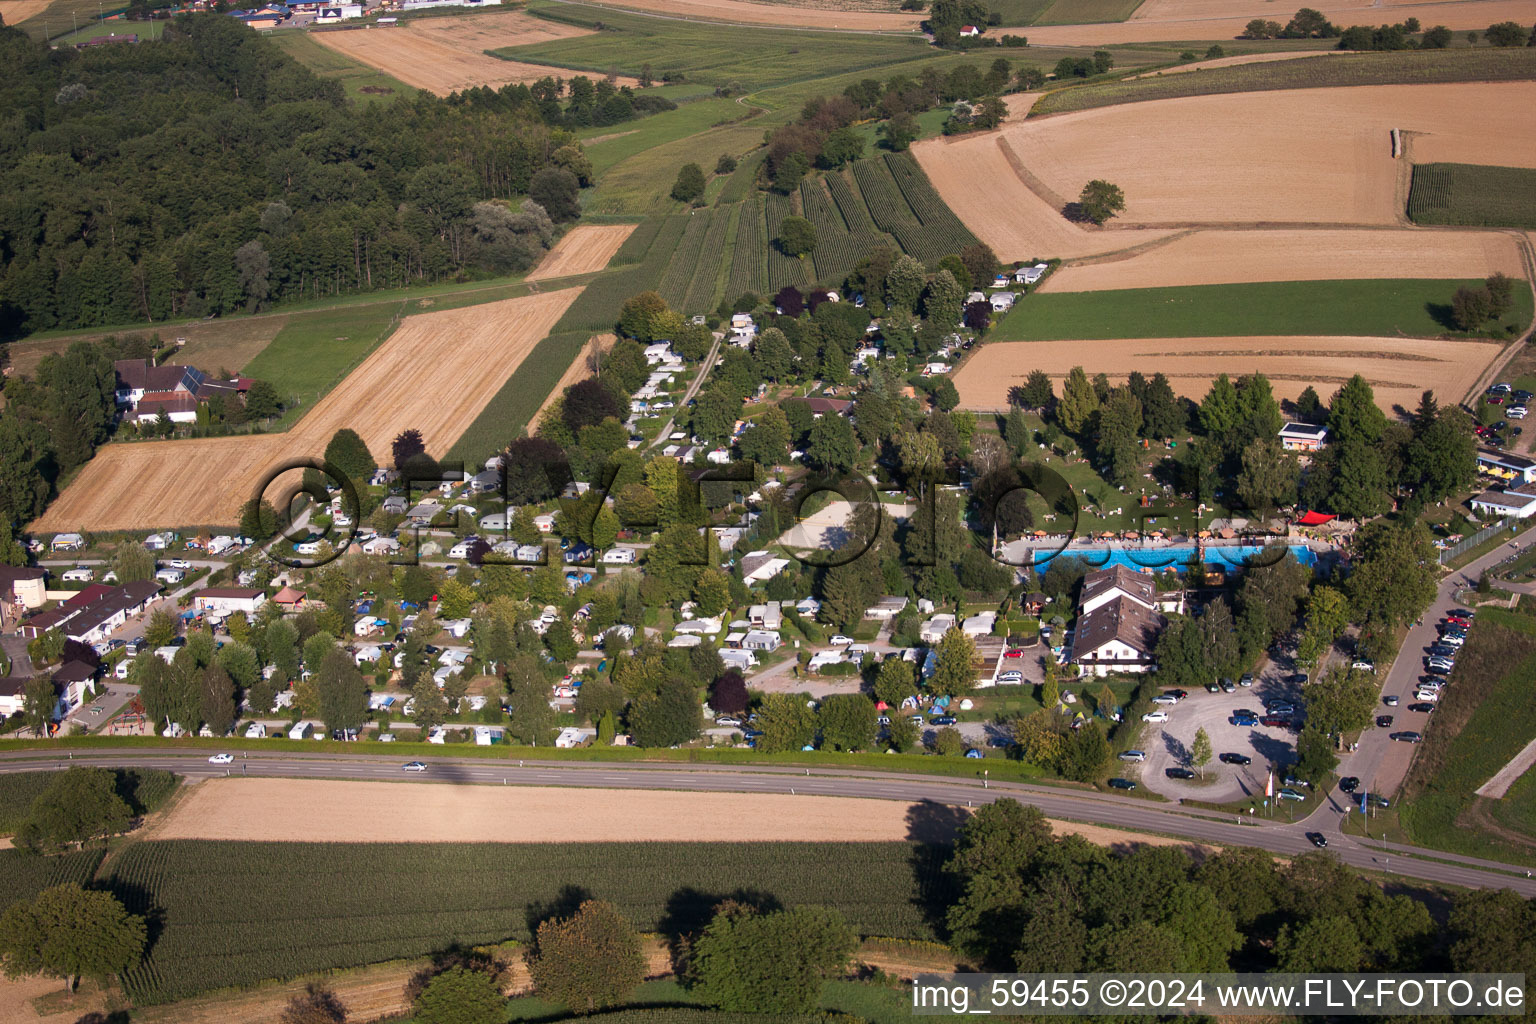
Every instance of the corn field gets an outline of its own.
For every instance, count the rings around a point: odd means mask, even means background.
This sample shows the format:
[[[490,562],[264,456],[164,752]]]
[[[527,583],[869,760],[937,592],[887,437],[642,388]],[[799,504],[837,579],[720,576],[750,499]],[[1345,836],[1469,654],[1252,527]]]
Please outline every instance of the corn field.
[[[733,300],[746,291],[761,296],[769,295],[767,265],[768,255],[763,223],[763,214],[760,197],[752,196],[743,203],[738,221],[735,244],[732,255],[732,266],[726,296]]]
[[[699,265],[705,238],[713,219],[716,215],[715,211],[706,208],[693,211],[688,217],[685,231],[667,266],[658,290],[668,306],[674,309],[682,309],[689,286]]]
[[[682,311],[689,314],[711,312],[718,303],[717,291],[728,243],[729,233],[733,228],[733,223],[738,216],[741,204],[716,208],[706,234],[686,296],[682,304]]]
[[[931,940],[936,936],[921,906],[938,900],[942,879],[931,849],[900,843],[378,844],[241,843],[179,840],[133,844],[113,862],[107,883],[134,913],[150,915],[157,925],[149,955],[124,981],[138,1004],[182,999],[199,991],[425,954],[454,945],[529,938],[530,926],[552,910],[567,912],[585,897],[612,900],[641,930],[692,930],[708,920],[713,905],[731,894],[760,893],[784,905],[824,905],[838,908],[860,934]]]
[[[38,856],[11,849],[0,850],[0,914],[14,902],[30,899],[43,890],[57,885],[74,882],[85,886],[93,877],[106,852],[102,849],[83,850],[56,856]]]

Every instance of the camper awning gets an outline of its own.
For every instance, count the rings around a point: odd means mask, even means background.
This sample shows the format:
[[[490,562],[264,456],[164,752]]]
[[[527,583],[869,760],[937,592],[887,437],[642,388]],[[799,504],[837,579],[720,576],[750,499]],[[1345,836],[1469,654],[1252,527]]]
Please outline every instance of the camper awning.
[[[1296,520],[1297,525],[1306,526],[1320,526],[1332,521],[1338,516],[1321,513],[1316,511],[1308,511]]]

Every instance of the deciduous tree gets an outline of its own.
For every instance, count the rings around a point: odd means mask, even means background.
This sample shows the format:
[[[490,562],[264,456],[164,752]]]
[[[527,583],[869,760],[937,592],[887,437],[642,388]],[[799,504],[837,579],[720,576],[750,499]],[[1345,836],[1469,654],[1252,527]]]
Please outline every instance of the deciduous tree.
[[[32,900],[13,903],[0,918],[0,965],[9,977],[43,974],[64,979],[72,992],[82,977],[104,980],[134,967],[142,957],[146,939],[145,919],[128,913],[111,893],[85,890],[73,882],[43,890]]]
[[[647,965],[634,927],[612,903],[590,900],[582,903],[572,917],[542,922],[536,932],[534,945],[524,955],[536,993],[579,1014],[622,1004],[644,979]]]

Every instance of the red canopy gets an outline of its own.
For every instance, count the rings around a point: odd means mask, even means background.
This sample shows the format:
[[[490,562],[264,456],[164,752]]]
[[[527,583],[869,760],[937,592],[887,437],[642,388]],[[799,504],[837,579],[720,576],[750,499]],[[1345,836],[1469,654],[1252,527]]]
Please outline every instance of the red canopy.
[[[1296,520],[1298,525],[1305,526],[1319,526],[1332,521],[1338,517],[1335,515],[1331,515],[1313,511],[1309,511]]]

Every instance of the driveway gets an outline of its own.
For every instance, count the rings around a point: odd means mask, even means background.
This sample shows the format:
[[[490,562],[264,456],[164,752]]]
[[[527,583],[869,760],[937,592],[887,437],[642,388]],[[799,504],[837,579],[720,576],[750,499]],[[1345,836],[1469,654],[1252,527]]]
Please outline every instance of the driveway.
[[[96,701],[76,708],[64,719],[63,726],[66,731],[80,731],[99,732],[138,692],[139,688],[115,679],[110,678],[98,684],[103,691]]]

